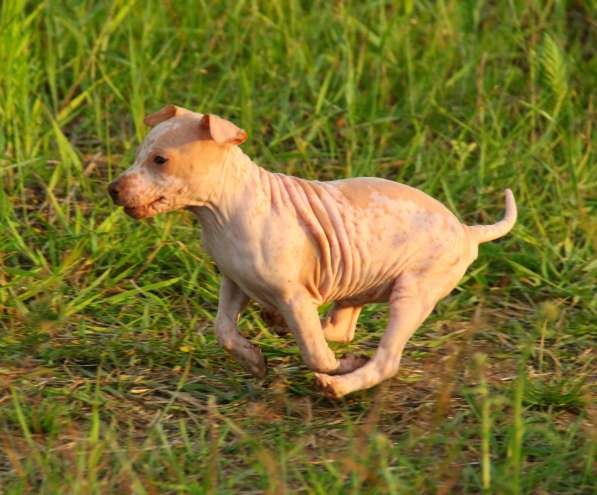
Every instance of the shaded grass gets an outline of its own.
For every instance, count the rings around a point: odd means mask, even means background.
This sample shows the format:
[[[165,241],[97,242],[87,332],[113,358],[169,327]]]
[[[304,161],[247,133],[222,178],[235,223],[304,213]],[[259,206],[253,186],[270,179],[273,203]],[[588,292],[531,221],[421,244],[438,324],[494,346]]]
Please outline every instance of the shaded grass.
[[[287,493],[592,493],[596,410],[591,395],[596,314],[595,211],[597,174],[594,162],[595,6],[590,2],[362,2],[318,3],[291,1],[255,2],[30,2],[7,0],[0,5],[0,162],[3,186],[0,195],[0,493]],[[200,246],[197,223],[184,212],[137,224],[112,207],[105,192],[108,181],[127,166],[144,134],[143,115],[169,102],[221,114],[238,122],[251,136],[243,148],[265,167],[314,179],[370,174],[406,182],[442,200],[467,223],[491,223],[502,213],[502,189],[512,186],[520,208],[520,221],[509,237],[481,247],[479,258],[450,297],[443,301],[409,344],[397,379],[335,403],[319,397],[292,341],[270,333],[255,306],[244,314],[241,327],[260,344],[272,367],[263,384],[247,376],[220,351],[210,331],[217,304],[218,273]],[[372,352],[386,321],[384,306],[371,305],[362,314],[355,344],[335,348]]]

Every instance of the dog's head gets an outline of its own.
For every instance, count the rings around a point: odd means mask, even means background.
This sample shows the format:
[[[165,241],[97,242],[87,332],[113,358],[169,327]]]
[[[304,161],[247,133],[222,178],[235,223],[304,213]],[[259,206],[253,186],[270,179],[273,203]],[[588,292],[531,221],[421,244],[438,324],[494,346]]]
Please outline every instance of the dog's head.
[[[149,217],[159,213],[185,207],[205,204],[217,188],[220,169],[225,160],[230,146],[241,144],[247,137],[246,132],[227,120],[214,115],[196,113],[170,104],[158,112],[145,117],[144,122],[152,128],[139,148],[133,165],[109,185],[108,191],[114,202],[124,207],[126,213],[137,219]]]

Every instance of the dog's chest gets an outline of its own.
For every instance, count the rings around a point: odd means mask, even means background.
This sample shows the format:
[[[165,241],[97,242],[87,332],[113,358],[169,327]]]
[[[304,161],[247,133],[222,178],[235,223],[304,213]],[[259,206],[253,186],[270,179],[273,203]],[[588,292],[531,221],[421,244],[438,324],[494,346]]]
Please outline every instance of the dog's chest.
[[[250,297],[266,306],[274,306],[276,297],[282,287],[287,284],[291,284],[295,279],[294,270],[289,265],[289,260],[279,259],[275,249],[271,249],[271,243],[266,243],[252,235],[247,235],[241,230],[235,230],[229,228],[214,232],[204,231],[203,238],[204,247],[222,274],[232,280]],[[269,249],[263,249],[265,243]]]
[[[228,229],[220,229],[220,232],[215,232],[204,230],[203,235],[203,242],[204,248],[217,265],[219,270],[227,276],[231,276],[236,274],[241,275],[249,274],[252,270],[252,264],[251,259],[254,255],[245,242]]]

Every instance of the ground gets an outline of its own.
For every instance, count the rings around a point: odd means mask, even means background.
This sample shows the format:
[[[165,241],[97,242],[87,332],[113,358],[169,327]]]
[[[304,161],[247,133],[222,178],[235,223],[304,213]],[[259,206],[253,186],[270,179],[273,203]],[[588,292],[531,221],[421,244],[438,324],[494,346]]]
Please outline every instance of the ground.
[[[0,435],[0,494],[344,493],[493,493],[576,494],[593,493],[597,409],[593,400],[595,372],[597,167],[595,163],[595,4],[591,1],[300,2],[296,0],[196,2],[121,1],[32,2],[5,0],[0,5]],[[509,236],[481,247],[480,255],[456,290],[444,300],[408,344],[399,375],[382,386],[335,401],[321,397],[292,340],[269,331],[257,307],[250,307],[241,320],[242,331],[263,348],[271,368],[264,382],[247,375],[220,350],[211,332],[217,303],[218,272],[201,247],[198,224],[188,212],[169,213],[149,221],[135,222],[110,203],[106,184],[129,165],[146,130],[141,119],[169,102],[224,116],[249,131],[243,149],[264,167],[308,178],[329,179],[363,175],[384,177],[418,187],[443,202],[466,223],[492,223],[503,215],[503,189],[511,186],[519,204],[519,222]],[[340,352],[372,353],[385,325],[385,306],[372,304],[362,313],[354,344],[333,346]]]

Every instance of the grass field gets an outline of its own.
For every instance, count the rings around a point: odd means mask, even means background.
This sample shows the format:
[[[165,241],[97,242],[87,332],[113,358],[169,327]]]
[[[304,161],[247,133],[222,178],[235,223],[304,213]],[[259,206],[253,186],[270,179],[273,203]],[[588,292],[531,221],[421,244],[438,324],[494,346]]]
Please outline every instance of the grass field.
[[[321,494],[594,494],[597,408],[594,404],[597,260],[597,167],[595,163],[597,5],[594,0],[313,2],[294,0],[179,1],[1,1],[0,10],[0,494],[316,493]],[[291,339],[271,334],[254,306],[242,317],[242,330],[262,347],[272,368],[264,383],[249,376],[220,350],[211,332],[217,303],[218,273],[201,247],[198,222],[186,211],[136,223],[111,204],[105,190],[109,181],[127,167],[146,131],[142,118],[168,102],[219,114],[239,123],[251,136],[242,148],[264,167],[308,178],[328,179],[371,174],[416,186],[445,203],[467,223],[492,223],[503,215],[503,189],[511,186],[519,204],[519,223],[508,237],[481,247],[479,257],[457,289],[441,303],[408,345],[399,375],[378,388],[335,401],[322,398]],[[361,316],[355,343],[334,348],[372,353],[387,319],[384,305],[370,305]]]

